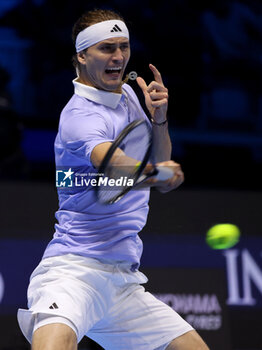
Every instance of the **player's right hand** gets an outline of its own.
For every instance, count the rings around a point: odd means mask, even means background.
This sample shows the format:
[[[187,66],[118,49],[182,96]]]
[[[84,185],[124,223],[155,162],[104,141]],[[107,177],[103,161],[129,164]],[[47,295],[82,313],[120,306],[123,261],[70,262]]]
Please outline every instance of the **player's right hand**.
[[[169,179],[164,181],[160,181],[153,178],[152,178],[147,181],[151,184],[149,185],[157,188],[161,193],[165,193],[177,188],[178,187],[184,182],[184,174],[181,168],[181,165],[173,161],[174,160],[168,160],[170,161],[166,161],[158,163],[155,165],[158,167],[164,166],[169,168],[173,172],[173,176]]]

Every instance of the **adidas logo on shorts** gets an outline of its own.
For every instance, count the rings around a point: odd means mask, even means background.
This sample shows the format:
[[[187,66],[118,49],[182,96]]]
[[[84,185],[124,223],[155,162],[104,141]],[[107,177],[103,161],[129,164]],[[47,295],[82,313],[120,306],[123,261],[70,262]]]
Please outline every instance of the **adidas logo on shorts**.
[[[51,309],[58,309],[58,307],[56,303],[54,303],[48,308]]]
[[[112,32],[122,32],[121,28],[116,24],[115,24],[111,31]]]

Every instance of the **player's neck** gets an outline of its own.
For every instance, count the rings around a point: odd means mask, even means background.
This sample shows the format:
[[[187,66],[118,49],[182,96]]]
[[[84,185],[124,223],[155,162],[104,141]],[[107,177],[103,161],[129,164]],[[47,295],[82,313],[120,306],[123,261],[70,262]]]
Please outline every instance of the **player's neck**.
[[[95,84],[91,84],[88,80],[87,81],[84,77],[80,76],[76,79],[76,82],[92,87],[102,91],[105,91],[115,93],[122,94],[123,90],[122,92],[122,86],[124,82],[125,84],[125,81],[122,82],[116,89],[111,91],[109,90],[103,89],[94,85]]]

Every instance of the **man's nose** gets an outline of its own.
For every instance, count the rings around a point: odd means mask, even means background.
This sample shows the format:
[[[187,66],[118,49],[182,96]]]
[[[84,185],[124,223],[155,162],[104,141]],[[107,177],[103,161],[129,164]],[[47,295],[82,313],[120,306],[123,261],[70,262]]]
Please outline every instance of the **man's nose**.
[[[112,60],[122,61],[123,59],[123,54],[121,49],[119,48],[117,48],[114,53],[112,58],[114,59]]]

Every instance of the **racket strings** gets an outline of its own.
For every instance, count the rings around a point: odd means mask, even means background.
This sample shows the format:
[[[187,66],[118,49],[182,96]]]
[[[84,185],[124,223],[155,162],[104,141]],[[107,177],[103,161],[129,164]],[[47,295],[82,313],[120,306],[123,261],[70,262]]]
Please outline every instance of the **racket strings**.
[[[104,168],[103,175],[100,180],[100,185],[98,189],[98,198],[101,203],[113,203],[119,199],[133,187],[145,166],[147,162],[148,155],[148,151],[151,146],[151,134],[145,121],[141,123],[131,130],[121,141]]]

